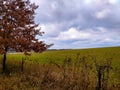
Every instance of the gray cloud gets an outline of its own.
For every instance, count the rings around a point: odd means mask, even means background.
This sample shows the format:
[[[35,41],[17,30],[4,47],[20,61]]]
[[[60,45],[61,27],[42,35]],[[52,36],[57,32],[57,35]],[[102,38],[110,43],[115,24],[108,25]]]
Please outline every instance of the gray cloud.
[[[40,25],[45,33],[46,34],[42,37],[43,39],[44,40],[49,43],[51,42],[55,44],[56,45],[52,48],[62,48],[73,47],[71,48],[77,47],[81,47],[76,45],[79,43],[82,47],[83,46],[89,47],[92,45],[95,46],[115,45],[119,45],[120,39],[120,5],[119,0],[32,0],[30,1],[34,2],[40,6],[36,12],[37,14],[35,20],[38,23],[40,23]],[[71,33],[71,35],[67,36],[66,35],[66,33],[69,33],[71,28],[73,28],[77,31],[72,31],[75,33]],[[83,38],[84,37],[85,33],[89,33],[91,38]],[[106,32],[97,32],[101,29],[99,28],[104,28]],[[74,34],[73,36],[77,37],[76,38],[72,38],[71,39],[72,34]],[[62,40],[62,39],[65,37],[69,39]],[[89,46],[87,43],[91,43],[91,45]],[[68,42],[70,46],[66,45]],[[98,35],[97,39],[95,36],[97,36]],[[81,35],[82,38],[81,39],[80,36]]]

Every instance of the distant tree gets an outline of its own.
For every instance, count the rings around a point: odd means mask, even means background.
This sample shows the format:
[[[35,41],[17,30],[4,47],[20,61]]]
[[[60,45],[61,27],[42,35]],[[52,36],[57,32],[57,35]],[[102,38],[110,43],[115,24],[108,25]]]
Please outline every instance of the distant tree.
[[[35,24],[34,20],[35,14],[35,10],[39,7],[34,4],[35,3],[30,3],[30,1],[28,0],[0,0],[0,54],[4,55],[3,56],[3,64],[2,72],[5,73],[6,71],[6,56],[7,52],[11,49],[15,50],[17,52],[24,52],[27,56],[28,52],[32,51],[37,52],[41,52],[47,49],[49,46],[44,43],[45,42],[40,41],[35,37],[44,33],[39,30],[41,29],[38,29],[38,24]]]

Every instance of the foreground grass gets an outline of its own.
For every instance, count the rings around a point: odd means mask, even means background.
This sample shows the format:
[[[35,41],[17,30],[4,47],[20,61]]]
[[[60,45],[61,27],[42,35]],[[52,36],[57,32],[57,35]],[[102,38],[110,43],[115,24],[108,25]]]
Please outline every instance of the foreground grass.
[[[97,86],[98,80],[98,71],[101,66],[106,66],[109,68],[104,68],[103,71],[101,79],[102,86],[104,90],[119,90],[120,88],[120,65],[119,67],[120,61],[120,47],[113,47],[111,48],[106,48],[92,49],[72,50],[65,50],[51,51],[47,51],[40,54],[37,54],[33,53],[30,57],[26,57],[22,54],[21,53],[17,54],[8,54],[7,59],[7,66],[8,70],[6,75],[0,75],[0,90],[42,90],[40,89],[47,90],[95,90]],[[21,71],[21,64],[22,60],[25,60],[24,67],[24,72]],[[3,56],[0,56],[1,60]],[[1,64],[0,66],[0,71],[1,69]]]

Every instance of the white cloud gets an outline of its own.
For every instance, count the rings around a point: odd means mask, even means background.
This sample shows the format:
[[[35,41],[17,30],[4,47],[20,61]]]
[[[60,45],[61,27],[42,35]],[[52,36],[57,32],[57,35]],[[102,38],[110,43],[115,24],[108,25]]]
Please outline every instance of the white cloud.
[[[56,23],[49,23],[47,24],[40,24],[39,27],[41,27],[41,32],[42,30],[45,34],[44,35],[49,37],[53,37],[59,34],[60,32],[60,30],[56,28],[60,28],[60,25]]]
[[[90,37],[91,36],[89,32],[84,31],[80,31],[75,28],[71,28],[68,30],[60,33],[58,37],[55,39],[60,40],[73,40],[78,39],[76,40],[81,39],[86,39]]]
[[[99,47],[99,45],[107,43],[108,46],[108,44],[113,45],[118,45],[119,42],[120,44],[120,37],[119,35],[120,33],[114,32],[114,30],[108,30],[105,28],[101,27],[97,27],[94,29],[88,29],[80,30],[76,28],[72,27],[73,28],[70,28],[67,30],[59,33],[59,35],[55,37],[48,37],[44,38],[43,36],[43,41],[44,41],[49,44],[52,43],[54,43],[54,46],[51,48],[79,48],[92,47],[96,47],[98,45]]]
[[[99,19],[103,19],[107,17],[111,12],[111,10],[106,8],[107,9],[104,9],[95,13],[95,17]]]
[[[92,2],[92,0],[84,0],[84,3],[87,4],[91,4]]]
[[[115,4],[119,1],[117,0],[109,0],[109,3],[114,4]]]
[[[115,41],[111,38],[106,38],[102,41],[107,42],[112,42]]]
[[[109,41],[110,42],[115,41],[115,37],[117,41],[118,39],[119,41],[120,35],[119,37],[119,33],[115,32],[110,30],[110,31],[105,28],[101,27],[96,28],[95,30],[93,29],[79,30],[78,30],[75,28],[71,28],[66,31],[60,33],[57,37],[53,37],[54,40],[58,40],[62,41],[60,40],[67,41],[72,40],[76,40],[80,41],[78,40],[89,41],[93,42],[96,41],[100,42],[98,41],[102,42],[100,41],[104,42],[108,42]]]

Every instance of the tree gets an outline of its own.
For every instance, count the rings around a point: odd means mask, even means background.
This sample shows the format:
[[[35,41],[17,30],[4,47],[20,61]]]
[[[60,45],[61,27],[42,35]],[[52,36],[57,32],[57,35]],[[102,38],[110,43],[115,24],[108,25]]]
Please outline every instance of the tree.
[[[6,56],[7,52],[11,49],[15,50],[17,52],[25,52],[23,53],[28,54],[28,52],[33,51],[37,52],[41,52],[47,49],[48,45],[46,45],[43,41],[39,41],[36,37],[36,36],[41,35],[44,33],[39,30],[41,29],[37,29],[38,25],[37,23],[36,25],[34,20],[35,14],[35,10],[39,7],[34,4],[35,3],[30,3],[30,1],[28,0],[0,0],[0,54],[4,55],[3,56],[3,65],[2,72],[5,73],[6,71]]]

